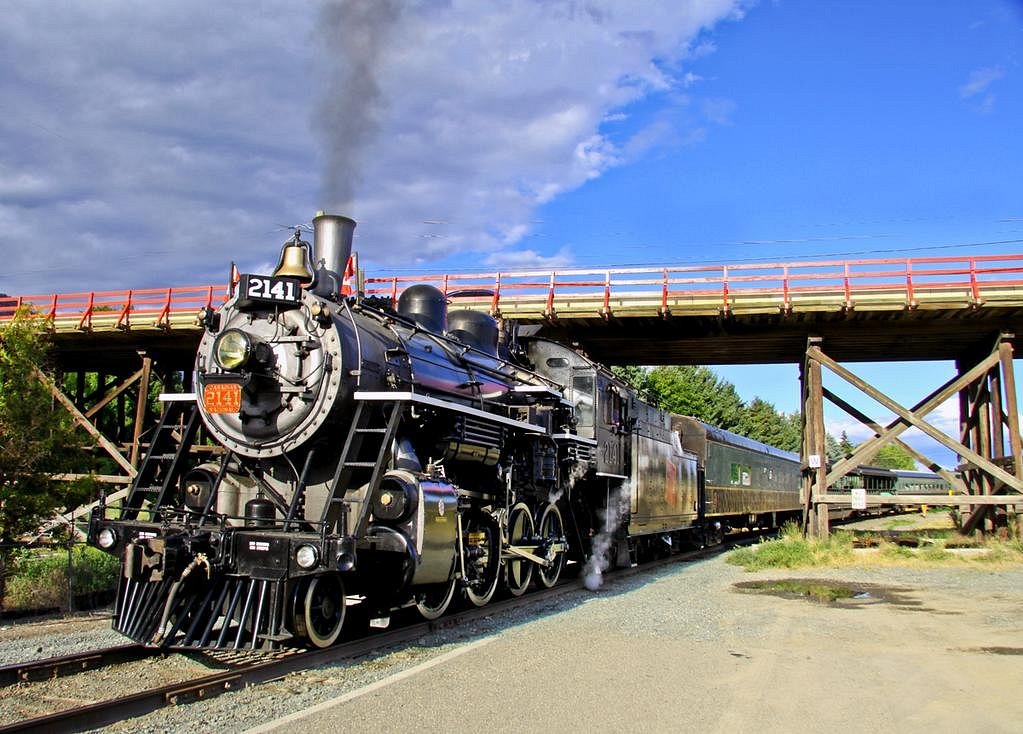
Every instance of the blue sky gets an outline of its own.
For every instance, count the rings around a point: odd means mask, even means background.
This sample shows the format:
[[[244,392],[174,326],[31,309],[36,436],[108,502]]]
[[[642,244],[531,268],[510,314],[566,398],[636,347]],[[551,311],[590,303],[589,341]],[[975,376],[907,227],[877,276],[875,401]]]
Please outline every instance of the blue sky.
[[[268,266],[286,233],[279,226],[307,221],[318,208],[337,209],[359,220],[356,245],[370,274],[529,267],[568,267],[1022,251],[1023,3],[1000,0],[969,2],[741,2],[737,0],[550,1],[390,0],[309,3],[182,0],[172,5],[86,1],[26,0],[7,7],[0,27],[0,212],[1,292],[24,294],[221,282],[230,260],[249,270]],[[758,394],[788,412],[799,405],[794,367],[720,369],[746,399]],[[908,405],[948,376],[948,364],[877,371],[894,379],[891,392]]]

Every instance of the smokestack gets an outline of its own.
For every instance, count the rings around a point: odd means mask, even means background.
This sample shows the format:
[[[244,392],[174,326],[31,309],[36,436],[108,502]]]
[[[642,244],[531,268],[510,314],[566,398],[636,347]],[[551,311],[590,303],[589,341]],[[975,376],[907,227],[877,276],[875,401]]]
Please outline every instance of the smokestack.
[[[316,277],[315,293],[324,297],[335,297],[339,295],[346,266],[351,255],[353,235],[357,222],[344,216],[328,214],[320,210],[312,221],[314,230],[313,261]]]

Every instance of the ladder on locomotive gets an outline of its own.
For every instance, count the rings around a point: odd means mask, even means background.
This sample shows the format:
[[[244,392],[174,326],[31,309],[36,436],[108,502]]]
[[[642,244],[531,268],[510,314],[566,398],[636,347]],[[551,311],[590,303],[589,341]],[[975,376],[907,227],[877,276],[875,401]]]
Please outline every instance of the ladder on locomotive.
[[[368,524],[371,499],[378,488],[383,477],[401,414],[401,403],[396,401],[376,402],[357,400],[352,422],[340,455],[335,473],[330,485],[328,499],[321,519],[325,533],[337,527],[339,532],[344,532],[350,503],[361,488],[365,487],[359,506],[359,513],[352,530],[354,537],[362,537]]]
[[[140,513],[150,513],[149,520],[158,520],[157,511],[174,498],[181,477],[186,467],[189,451],[194,441],[200,423],[198,405],[192,400],[172,400],[167,402],[135,478],[123,504],[124,519],[136,519]],[[142,507],[148,502],[149,508]]]

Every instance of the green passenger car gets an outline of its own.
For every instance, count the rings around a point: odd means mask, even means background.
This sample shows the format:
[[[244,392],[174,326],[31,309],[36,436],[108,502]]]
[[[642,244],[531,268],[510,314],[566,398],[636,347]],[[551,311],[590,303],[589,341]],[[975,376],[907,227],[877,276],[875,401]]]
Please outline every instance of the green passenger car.
[[[673,427],[679,434],[684,449],[697,455],[705,470],[706,498],[705,516],[709,518],[735,518],[728,525],[777,525],[787,515],[795,516],[800,510],[800,463],[798,455],[712,426],[692,417],[673,416]]]

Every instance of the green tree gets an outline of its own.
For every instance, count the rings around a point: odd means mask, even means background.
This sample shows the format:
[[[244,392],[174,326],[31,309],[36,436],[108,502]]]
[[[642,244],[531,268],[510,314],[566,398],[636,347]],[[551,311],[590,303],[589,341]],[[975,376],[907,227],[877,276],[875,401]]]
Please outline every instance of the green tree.
[[[625,382],[633,388],[641,398],[649,401],[648,369],[643,367],[630,365],[631,366],[613,366],[611,369],[614,375]]]
[[[911,470],[916,467],[916,462],[912,455],[900,446],[890,442],[882,447],[870,462],[871,465],[891,469],[906,469]]]
[[[705,366],[662,366],[650,370],[647,380],[648,388],[654,403],[671,412],[696,417],[726,430],[735,431],[738,427],[744,409],[743,402],[737,393],[733,384],[719,378]]]
[[[773,405],[757,397],[746,405],[740,417],[737,432],[748,437],[788,451],[800,451],[800,432],[799,415],[795,416],[794,423],[791,417],[777,411]]]
[[[836,440],[832,434],[825,433],[826,453],[829,461],[833,463],[842,459],[845,455],[842,449],[840,440]]]
[[[0,602],[2,598],[15,544],[21,536],[34,530],[59,507],[76,505],[90,492],[91,482],[72,484],[51,479],[50,473],[81,471],[89,459],[78,447],[82,439],[63,410],[54,407],[48,388],[35,375],[45,362],[48,344],[39,319],[31,319],[27,313],[20,313],[0,333]]]

